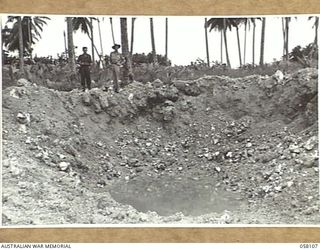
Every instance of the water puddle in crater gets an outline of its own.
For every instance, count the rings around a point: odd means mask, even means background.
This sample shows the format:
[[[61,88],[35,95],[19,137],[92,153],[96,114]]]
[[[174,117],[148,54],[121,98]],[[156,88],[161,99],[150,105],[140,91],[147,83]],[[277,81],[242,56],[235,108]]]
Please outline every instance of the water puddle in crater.
[[[128,204],[132,206],[136,209],[141,212],[156,211],[159,215],[166,216],[181,212],[185,215],[196,216],[215,212],[219,213],[225,210],[232,211],[238,209],[242,204],[239,193],[230,192],[216,188],[212,178],[207,177],[207,178],[199,180],[195,180],[185,177],[182,179],[178,179],[171,177],[165,177],[153,178],[147,176],[134,179],[125,183],[119,183],[112,187],[110,193],[117,202],[124,204]]]

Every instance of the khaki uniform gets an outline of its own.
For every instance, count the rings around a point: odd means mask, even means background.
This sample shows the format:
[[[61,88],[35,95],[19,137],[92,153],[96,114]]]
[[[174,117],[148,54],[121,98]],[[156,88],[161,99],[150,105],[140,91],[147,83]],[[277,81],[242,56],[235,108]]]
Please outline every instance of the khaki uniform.
[[[118,52],[114,51],[110,53],[110,61],[112,66],[113,78],[113,88],[115,92],[118,92],[119,90],[119,84],[118,82],[120,78],[120,67],[124,60],[123,56]]]

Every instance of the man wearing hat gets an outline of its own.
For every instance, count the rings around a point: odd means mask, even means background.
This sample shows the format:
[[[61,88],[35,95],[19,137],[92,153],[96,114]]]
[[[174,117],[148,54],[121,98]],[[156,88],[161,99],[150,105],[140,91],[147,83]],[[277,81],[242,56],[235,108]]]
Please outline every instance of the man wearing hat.
[[[118,51],[118,50],[121,46],[118,44],[114,44],[111,48],[115,50],[111,52],[110,57],[110,62],[112,66],[113,76],[113,88],[116,93],[120,92],[119,91],[119,86],[118,82],[120,77],[120,66],[123,64],[124,60],[123,56]]]
[[[81,83],[83,91],[87,90],[86,89],[86,86],[90,91],[91,87],[91,82],[90,71],[90,67],[92,62],[91,57],[88,53],[87,55],[87,47],[83,47],[83,54],[79,56],[78,61],[77,61],[80,66],[80,70],[79,70],[81,78]]]

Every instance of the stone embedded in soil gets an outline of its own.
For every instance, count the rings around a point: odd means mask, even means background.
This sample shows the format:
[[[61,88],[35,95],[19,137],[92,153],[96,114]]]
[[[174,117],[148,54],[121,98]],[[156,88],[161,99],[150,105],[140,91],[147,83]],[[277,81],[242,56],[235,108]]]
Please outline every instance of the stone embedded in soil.
[[[34,152],[20,150],[34,160],[35,153],[41,154],[36,163],[41,164],[39,170],[54,171],[58,172],[56,167],[49,169],[46,164],[55,157],[55,167],[61,161],[69,162],[73,170],[84,176],[83,185],[88,183],[104,187],[106,181],[96,182],[100,179],[114,179],[107,184],[117,182],[124,184],[124,180],[138,179],[147,176],[155,177],[170,175],[179,179],[182,174],[197,180],[196,184],[203,185],[203,175],[212,177],[214,187],[230,190],[240,190],[243,195],[250,198],[250,205],[263,208],[268,205],[275,210],[285,209],[292,199],[296,199],[305,194],[304,189],[311,193],[312,180],[318,176],[313,170],[297,168],[304,165],[315,168],[317,160],[314,156],[317,146],[313,139],[303,144],[304,134],[299,132],[305,129],[296,123],[301,112],[295,108],[295,101],[301,96],[309,96],[313,90],[308,88],[300,93],[300,83],[289,82],[285,89],[279,85],[273,94],[274,99],[264,99],[264,89],[257,83],[260,77],[256,76],[257,81],[214,76],[196,81],[185,81],[180,91],[170,95],[170,88],[162,86],[155,90],[143,84],[135,83],[126,87],[119,96],[112,96],[99,90],[91,91],[87,104],[84,100],[86,93],[81,94],[77,91],[66,93],[58,92],[59,102],[55,102],[55,92],[49,92],[44,88],[37,89],[37,95],[33,96],[33,89],[27,89],[29,93],[20,99],[13,99],[6,93],[3,97],[12,99],[16,102],[8,105],[10,113],[4,109],[9,142],[18,143],[15,147],[6,149],[14,155],[16,147],[29,148],[24,143],[27,135],[22,135],[13,130],[16,124],[11,124],[10,115],[19,113],[21,106],[28,97],[31,104],[37,104],[38,98],[43,98],[48,106],[42,105],[26,110],[37,120],[32,120],[32,126],[27,128],[33,141],[37,129],[42,132],[43,120],[46,116],[59,117],[60,123],[50,119],[51,133],[47,134],[48,139],[40,140]],[[109,223],[125,223],[128,219],[127,208],[122,206],[109,210],[114,212],[114,218],[110,218],[106,206],[111,207],[116,204],[107,204],[101,208],[103,216],[95,218],[94,222]],[[93,192],[84,185],[83,195],[89,202],[78,209],[85,218],[80,220],[88,222],[92,216],[91,203],[96,206],[95,200],[99,194]],[[183,223],[191,219],[195,222],[226,223],[230,220],[218,217],[208,217],[194,218],[181,216]],[[66,138],[74,137],[77,128],[70,126],[74,120],[78,124],[83,123],[78,128],[86,142],[78,144]],[[134,223],[145,222],[153,222],[156,216],[149,214],[141,217],[136,211],[137,216],[132,216]],[[82,167],[77,167],[76,159],[81,153],[82,165],[90,162],[90,171],[84,172]],[[117,143],[113,143],[124,125],[128,132]],[[63,152],[68,144],[75,148],[64,157],[59,157],[58,152]],[[97,102],[105,112],[94,114]],[[13,207],[19,207],[18,203],[11,205],[7,202],[7,211],[14,211]],[[110,154],[107,158],[100,158],[96,161],[91,159],[102,156],[107,149]],[[246,114],[251,114],[252,124],[241,118]],[[64,192],[56,192],[61,194],[61,200],[71,201],[70,197],[63,197]],[[75,180],[75,176],[59,172],[62,175]],[[285,204],[275,206],[273,202],[280,200]],[[250,98],[251,93],[249,87],[254,89],[254,98]],[[225,159],[227,152],[232,152],[230,159]],[[158,116],[158,121],[151,118],[155,112]],[[101,101],[102,96],[107,98],[104,106]],[[310,154],[309,159],[304,160],[304,153]],[[307,199],[304,204],[308,206],[313,201]],[[155,190],[149,188],[150,195],[155,195]],[[11,183],[7,182],[9,189],[15,190]],[[306,210],[298,202],[297,209]],[[141,124],[141,130],[135,130],[137,124]],[[65,128],[72,129],[69,134],[64,132]],[[283,138],[290,135],[291,139],[286,142]],[[300,149],[293,148],[288,149],[291,143]],[[47,148],[49,160],[44,160]],[[97,143],[100,139],[104,146],[99,147]],[[123,178],[117,179],[113,177],[120,177],[119,170],[123,174]],[[114,164],[110,167],[106,164],[109,160]],[[312,128],[310,134],[316,133],[316,128]],[[167,223],[176,221],[173,216]],[[130,129],[140,132],[130,134]],[[181,138],[189,138],[184,144]],[[63,188],[74,190],[67,186],[59,186]],[[195,153],[198,148],[201,158]],[[287,115],[291,109],[293,116]],[[289,89],[290,100],[286,99],[288,95]],[[79,222],[75,217],[72,222]],[[279,223],[283,221],[272,218]],[[218,162],[207,162],[213,159]],[[57,207],[62,210],[68,207]],[[51,144],[54,139],[59,141]],[[301,81],[305,81],[302,74]],[[60,180],[59,185],[65,183]],[[86,192],[93,196],[86,196]],[[240,223],[246,220],[241,218]]]
[[[318,142],[318,140],[317,136],[312,136],[314,137],[310,137],[304,145],[304,148],[309,151],[313,149]]]
[[[59,168],[61,171],[65,171],[69,169],[70,165],[70,163],[68,162],[60,162],[59,164]]]
[[[33,84],[27,80],[23,78],[19,79],[17,82],[17,86],[21,87],[22,86],[30,86]]]
[[[11,164],[11,161],[8,159],[4,159],[2,162],[2,166],[5,168],[9,168]]]
[[[315,160],[316,160],[314,156],[309,154],[305,154],[301,159],[302,163],[303,166],[307,168],[312,168],[314,166],[315,162]]]

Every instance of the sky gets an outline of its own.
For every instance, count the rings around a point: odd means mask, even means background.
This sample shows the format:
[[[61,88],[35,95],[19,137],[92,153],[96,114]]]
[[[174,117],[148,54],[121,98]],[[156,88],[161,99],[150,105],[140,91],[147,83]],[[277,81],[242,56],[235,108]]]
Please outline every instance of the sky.
[[[199,58],[206,60],[204,17],[196,16],[168,16],[169,25],[168,38],[168,57],[172,62],[173,65],[187,65]],[[59,15],[50,15],[51,20],[49,20],[42,33],[42,38],[34,47],[34,53],[38,56],[46,56],[50,55],[54,57],[59,53],[64,52],[64,40],[63,33],[66,29],[65,16]],[[272,62],[274,59],[279,60],[282,55],[283,42],[281,20],[281,16],[266,16],[265,49],[265,62]],[[292,18],[290,23],[289,38],[289,51],[297,45],[304,46],[314,41],[315,31],[312,20],[308,21],[308,15],[300,15],[296,18]],[[149,16],[137,16],[135,21],[134,42],[133,53],[149,53],[151,50],[151,41]],[[121,43],[120,24],[120,17],[116,16],[94,16],[99,17],[101,30],[103,55],[110,54],[113,43],[112,38],[109,17],[113,18],[115,38],[116,43]],[[165,54],[165,16],[157,16],[153,18],[155,34],[156,48],[157,54]],[[210,61],[220,61],[220,33],[214,30],[208,33]],[[239,67],[239,62],[238,49],[236,31],[228,31],[227,35],[229,55],[232,67]],[[76,51],[76,55],[80,55],[83,46],[87,46],[91,54],[91,44],[89,38],[79,30],[74,35],[74,43],[77,47]],[[259,62],[260,55],[261,21],[257,21],[256,31],[255,62]],[[252,47],[253,35],[252,26],[247,35],[246,63],[252,63]],[[94,24],[94,38],[97,49],[101,51],[98,25],[96,21]],[[242,55],[243,57],[244,35],[244,24],[239,29]],[[131,32],[131,16],[128,16],[128,37],[130,46]],[[3,15],[3,25],[6,21],[6,16]]]

